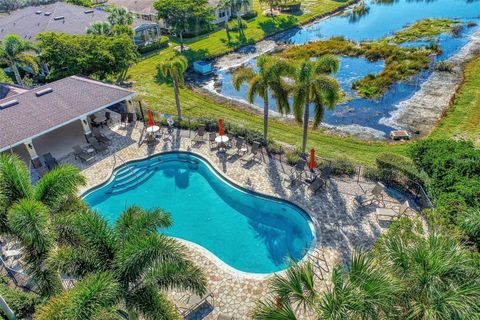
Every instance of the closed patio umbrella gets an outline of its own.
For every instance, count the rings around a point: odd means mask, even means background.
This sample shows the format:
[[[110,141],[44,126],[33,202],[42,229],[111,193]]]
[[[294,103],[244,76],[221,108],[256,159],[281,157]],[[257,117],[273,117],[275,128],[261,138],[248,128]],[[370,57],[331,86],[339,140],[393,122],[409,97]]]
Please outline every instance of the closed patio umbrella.
[[[316,150],[312,149],[310,151],[310,156],[308,164],[308,168],[311,170],[312,170],[316,167],[315,158],[315,151]]]
[[[153,116],[151,110],[148,110],[147,113],[148,117],[148,121],[147,126],[151,126],[155,125],[155,120],[154,122]]]
[[[223,120],[221,119],[220,118],[218,123],[219,129],[219,135],[222,136],[224,135],[224,133]]]

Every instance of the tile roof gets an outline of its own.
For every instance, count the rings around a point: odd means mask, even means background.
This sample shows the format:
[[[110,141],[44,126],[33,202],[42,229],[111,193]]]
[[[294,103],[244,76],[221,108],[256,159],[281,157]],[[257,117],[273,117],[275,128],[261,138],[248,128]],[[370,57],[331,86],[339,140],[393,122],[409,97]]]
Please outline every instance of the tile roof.
[[[113,4],[119,6],[126,7],[127,9],[136,13],[151,14],[156,14],[156,11],[153,6],[153,2],[156,0],[108,0],[108,3]],[[220,1],[218,0],[209,0],[208,3],[213,8],[217,7]]]
[[[76,76],[71,76],[25,92],[16,94],[0,100],[0,152],[27,139],[33,138],[79,119],[83,116],[87,115],[124,100],[133,96],[134,92],[120,87],[104,83],[87,78]],[[36,93],[49,88],[53,91],[37,97]]]
[[[15,11],[6,16],[0,16],[0,40],[8,34],[14,33],[28,40],[33,39],[38,33],[50,31],[61,32],[72,34],[84,34],[87,27],[96,21],[106,21],[107,12],[99,9],[93,9],[74,5],[62,2],[57,2],[47,5],[26,7]],[[134,19],[133,28],[146,24],[153,24],[152,22]]]

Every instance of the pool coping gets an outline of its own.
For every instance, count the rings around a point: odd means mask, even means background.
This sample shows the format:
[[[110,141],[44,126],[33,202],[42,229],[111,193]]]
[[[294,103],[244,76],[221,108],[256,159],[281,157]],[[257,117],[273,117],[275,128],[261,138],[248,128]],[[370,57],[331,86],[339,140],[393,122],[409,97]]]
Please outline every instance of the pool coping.
[[[93,192],[109,184],[115,176],[115,173],[130,164],[144,161],[158,156],[178,153],[192,155],[199,158],[206,163],[211,170],[227,183],[243,192],[249,193],[253,193],[271,200],[285,202],[299,209],[299,213],[306,218],[312,234],[313,238],[310,245],[304,256],[296,263],[301,263],[308,259],[309,254],[316,248],[318,239],[317,235],[317,231],[312,217],[307,209],[293,201],[274,196],[257,191],[251,190],[241,185],[219,170],[206,158],[202,155],[196,152],[183,150],[172,150],[154,153],[145,157],[139,157],[125,161],[120,165],[112,169],[108,177],[103,181],[83,191],[79,191],[79,197],[83,199]],[[187,244],[199,251],[220,268],[227,272],[233,273],[241,276],[245,278],[260,280],[264,280],[274,275],[280,275],[285,273],[289,267],[279,271],[268,273],[258,273],[242,271],[231,266],[222,260],[212,252],[206,248],[194,242],[177,237],[171,236],[182,243]],[[113,158],[116,155],[112,154]]]

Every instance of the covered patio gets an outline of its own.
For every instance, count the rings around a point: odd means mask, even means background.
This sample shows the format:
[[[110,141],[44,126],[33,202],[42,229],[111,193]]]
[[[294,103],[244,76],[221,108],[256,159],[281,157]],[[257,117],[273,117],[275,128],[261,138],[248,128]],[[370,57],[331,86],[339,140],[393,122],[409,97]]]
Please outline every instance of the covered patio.
[[[32,170],[32,174],[40,175],[49,168],[48,159],[55,162],[71,154],[74,146],[79,146],[86,150],[90,149],[91,138],[95,135],[110,135],[110,126],[121,121],[133,121],[134,117],[133,98],[134,92],[120,87],[77,76],[71,76],[37,88],[10,95],[0,100],[0,152],[13,152],[22,158]]]

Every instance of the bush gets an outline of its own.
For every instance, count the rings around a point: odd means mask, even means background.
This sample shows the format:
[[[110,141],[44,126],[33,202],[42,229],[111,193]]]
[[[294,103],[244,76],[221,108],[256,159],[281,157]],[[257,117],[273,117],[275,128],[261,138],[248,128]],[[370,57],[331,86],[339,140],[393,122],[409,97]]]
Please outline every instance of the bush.
[[[454,67],[454,65],[450,62],[444,61],[440,61],[435,65],[435,69],[436,71],[445,72],[452,72]]]
[[[423,184],[427,177],[419,172],[416,168],[414,164],[411,159],[403,156],[391,153],[381,153],[376,159],[376,163],[378,168],[380,169],[396,171],[401,174],[405,176],[405,178],[410,179],[419,183]]]
[[[167,48],[169,44],[169,38],[165,36],[161,36],[158,41],[154,42],[144,46],[138,48],[138,52],[141,54],[142,54],[156,50]]]
[[[9,279],[3,275],[0,275],[0,294],[14,312],[18,319],[26,319],[30,318],[32,314],[34,314],[36,306],[40,303],[40,298],[36,294],[15,289],[8,286]],[[7,318],[0,309],[0,315],[5,319]]]
[[[354,174],[356,172],[356,168],[354,164],[354,163],[347,159],[337,159],[331,162],[332,174],[337,176],[346,175],[350,176]]]
[[[296,149],[286,152],[286,160],[288,164],[293,166],[297,164],[297,162],[301,159],[302,155],[302,151],[300,147],[297,147]]]
[[[273,140],[269,140],[267,144],[267,152],[271,154],[282,154],[284,151],[281,145],[275,141]]]
[[[251,11],[246,14],[242,16],[242,19],[248,21],[253,19],[257,17],[258,16],[258,12],[256,11]]]
[[[480,208],[475,208],[461,214],[458,218],[458,224],[461,231],[468,236],[471,240],[475,242],[478,247],[480,247]]]

